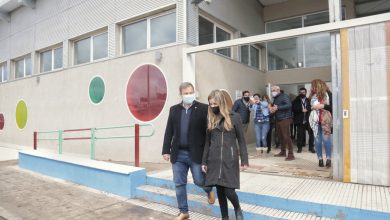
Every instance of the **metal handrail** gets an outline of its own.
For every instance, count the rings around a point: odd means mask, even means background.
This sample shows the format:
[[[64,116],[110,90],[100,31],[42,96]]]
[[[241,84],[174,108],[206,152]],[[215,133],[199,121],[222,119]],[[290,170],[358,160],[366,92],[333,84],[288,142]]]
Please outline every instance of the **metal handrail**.
[[[95,145],[97,140],[121,139],[135,138],[135,162],[136,166],[139,166],[139,137],[149,137],[153,136],[155,132],[155,127],[151,124],[135,124],[133,125],[125,125],[105,127],[91,128],[76,129],[72,129],[52,131],[44,131],[34,132],[34,150],[38,149],[37,148],[37,140],[45,141],[49,140],[54,141],[58,141],[58,153],[62,155],[62,147],[63,141],[72,140],[82,140],[91,139],[91,159],[95,160]],[[104,130],[108,130],[126,128],[131,128],[134,127],[135,129],[134,135],[122,136],[113,136],[97,137],[96,135],[97,131]],[[90,137],[79,137],[63,138],[63,134],[67,132],[80,132],[83,131],[91,131]],[[52,133],[58,133],[58,138],[38,138],[38,134],[49,134]],[[151,127],[151,132],[147,134],[140,135],[140,127]]]

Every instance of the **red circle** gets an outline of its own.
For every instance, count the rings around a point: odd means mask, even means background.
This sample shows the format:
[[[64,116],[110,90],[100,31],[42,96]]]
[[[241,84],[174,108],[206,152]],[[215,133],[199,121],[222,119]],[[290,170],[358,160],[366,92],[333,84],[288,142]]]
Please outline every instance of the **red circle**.
[[[0,130],[3,130],[5,121],[4,118],[4,116],[1,112],[0,115]]]
[[[150,121],[156,118],[161,112],[165,104],[167,95],[167,86],[166,81],[163,74],[157,67],[153,65],[148,64],[140,66],[136,69],[128,81],[126,94],[127,102],[130,111],[135,118],[141,121],[145,122]]]

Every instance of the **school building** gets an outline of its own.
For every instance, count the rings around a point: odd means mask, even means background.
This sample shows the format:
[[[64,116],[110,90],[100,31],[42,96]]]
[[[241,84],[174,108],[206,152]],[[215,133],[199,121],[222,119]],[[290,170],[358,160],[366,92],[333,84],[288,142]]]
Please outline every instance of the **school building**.
[[[98,160],[132,161],[134,157],[134,140],[129,137],[134,134],[133,124],[140,123],[140,160],[147,162],[162,161],[161,149],[169,107],[180,102],[178,87],[181,82],[190,81],[195,85],[198,100],[205,102],[210,91],[217,88],[227,89],[234,99],[239,98],[243,90],[268,94],[271,85],[280,85],[289,94],[294,95],[302,85],[309,89],[312,79],[321,79],[327,82],[333,93],[334,124],[333,143],[333,178],[340,181],[390,186],[390,54],[388,48],[390,41],[390,1],[384,0],[153,0],[1,0],[0,5],[0,143],[33,146],[33,132],[37,132],[37,148],[67,154],[93,155]],[[253,132],[247,134],[247,142],[253,141]]]

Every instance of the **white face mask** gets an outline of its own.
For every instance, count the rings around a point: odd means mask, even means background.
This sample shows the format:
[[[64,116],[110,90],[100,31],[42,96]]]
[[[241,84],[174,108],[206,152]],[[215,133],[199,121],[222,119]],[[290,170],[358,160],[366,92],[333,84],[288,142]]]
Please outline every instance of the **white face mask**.
[[[277,92],[271,92],[272,97],[276,97],[279,93]]]
[[[183,95],[182,98],[183,104],[189,105],[192,104],[195,99],[195,94],[190,94],[186,95]]]

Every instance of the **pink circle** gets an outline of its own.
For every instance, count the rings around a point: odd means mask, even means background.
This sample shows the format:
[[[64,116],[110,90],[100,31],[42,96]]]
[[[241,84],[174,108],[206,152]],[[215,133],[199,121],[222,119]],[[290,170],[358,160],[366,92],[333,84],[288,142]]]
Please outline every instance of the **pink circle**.
[[[126,94],[127,102],[130,111],[135,118],[141,121],[145,122],[153,120],[160,114],[165,104],[167,96],[167,84],[163,74],[157,67],[153,65],[148,64],[140,66],[136,69],[128,81]]]
[[[0,130],[3,130],[5,121],[4,116],[1,112],[0,114]]]

